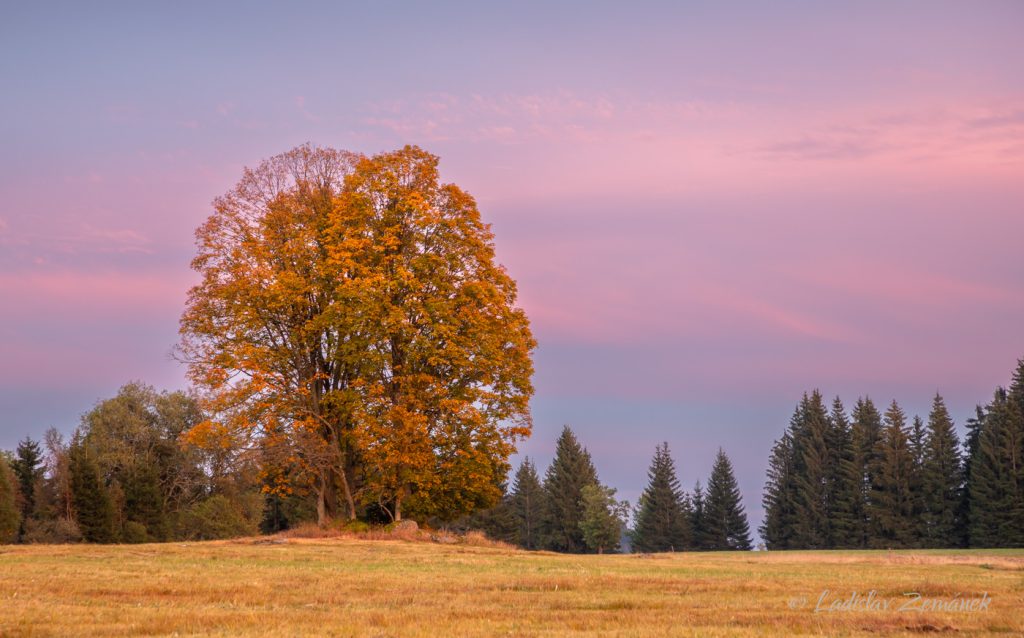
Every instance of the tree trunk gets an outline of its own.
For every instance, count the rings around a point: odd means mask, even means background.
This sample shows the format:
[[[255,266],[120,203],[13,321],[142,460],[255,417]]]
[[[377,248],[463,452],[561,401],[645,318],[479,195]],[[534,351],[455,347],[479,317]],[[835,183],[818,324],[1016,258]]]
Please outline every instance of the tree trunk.
[[[326,504],[326,482],[322,474],[318,479],[317,492],[317,521],[320,528],[326,527],[328,519]]]

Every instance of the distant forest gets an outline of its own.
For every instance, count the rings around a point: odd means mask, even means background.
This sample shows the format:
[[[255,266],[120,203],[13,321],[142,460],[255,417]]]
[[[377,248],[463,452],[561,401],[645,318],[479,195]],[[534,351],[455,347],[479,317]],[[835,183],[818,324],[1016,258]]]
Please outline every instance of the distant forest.
[[[997,388],[987,405],[977,406],[975,415],[966,422],[966,437],[962,445],[942,397],[935,395],[927,422],[916,416],[910,421],[895,400],[882,414],[867,396],[858,400],[848,415],[838,396],[828,410],[819,391],[802,397],[785,432],[772,449],[763,501],[766,516],[760,530],[768,549],[1024,547],[1024,358],[1014,371],[1009,389]]]
[[[765,518],[759,530],[767,549],[1024,547],[1024,366],[1021,359],[1008,389],[997,388],[988,404],[977,407],[962,444],[941,396],[935,395],[928,419],[908,418],[894,400],[882,414],[867,396],[858,400],[849,414],[838,397],[828,409],[819,391],[804,396],[771,452],[764,495]],[[276,532],[318,520],[315,492],[297,483],[281,491],[279,477],[259,450],[189,445],[186,433],[206,419],[197,400],[186,392],[163,392],[132,382],[85,414],[69,441],[53,428],[39,442],[26,437],[13,452],[0,452],[0,542],[43,543],[90,542],[99,543],[213,539]],[[615,498],[615,490],[601,484],[591,457],[568,426],[558,438],[555,458],[542,477],[529,457],[523,460],[509,483],[502,479],[500,502],[454,519],[424,517],[421,523],[458,530],[483,529],[491,537],[526,548],[570,552],[613,552],[626,539],[632,551],[645,552],[751,549],[752,541],[730,460],[720,449],[705,487],[681,489],[667,443],[656,447],[643,494],[633,508]],[[357,520],[331,523],[354,531],[393,523],[381,507],[364,502]]]

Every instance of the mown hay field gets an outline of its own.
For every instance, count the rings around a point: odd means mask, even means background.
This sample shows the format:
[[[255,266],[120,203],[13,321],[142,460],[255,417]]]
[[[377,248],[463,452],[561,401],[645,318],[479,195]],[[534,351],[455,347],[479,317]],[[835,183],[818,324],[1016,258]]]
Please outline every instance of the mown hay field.
[[[184,544],[101,546],[0,546],[0,636],[233,635],[256,636],[429,636],[520,635],[711,636],[818,635],[841,636],[919,635],[946,632],[960,636],[1024,636],[1024,551],[978,551],[689,553],[665,555],[562,555],[456,543],[346,538],[288,538],[272,543],[259,539]]]

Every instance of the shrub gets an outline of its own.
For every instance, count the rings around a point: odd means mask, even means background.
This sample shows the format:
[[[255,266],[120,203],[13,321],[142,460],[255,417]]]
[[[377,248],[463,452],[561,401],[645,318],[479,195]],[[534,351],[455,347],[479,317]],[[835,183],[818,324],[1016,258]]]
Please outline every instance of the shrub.
[[[180,528],[179,535],[190,540],[212,540],[256,535],[258,531],[256,521],[249,519],[238,505],[222,495],[216,495],[194,505],[183,514],[179,521]]]
[[[76,522],[65,518],[43,520],[31,518],[26,521],[24,529],[23,542],[33,544],[57,544],[76,543],[82,541],[82,534]]]
[[[151,539],[146,526],[144,524],[134,521],[127,521],[124,525],[122,533],[122,540],[126,543],[144,543],[150,541]]]

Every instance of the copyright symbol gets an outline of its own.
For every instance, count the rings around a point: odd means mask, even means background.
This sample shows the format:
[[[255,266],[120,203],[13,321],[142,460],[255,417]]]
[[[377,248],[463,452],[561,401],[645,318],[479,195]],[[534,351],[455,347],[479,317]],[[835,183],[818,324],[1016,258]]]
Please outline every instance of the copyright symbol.
[[[789,598],[788,605],[790,609],[800,609],[806,606],[807,602],[806,597],[798,596],[798,597]]]

